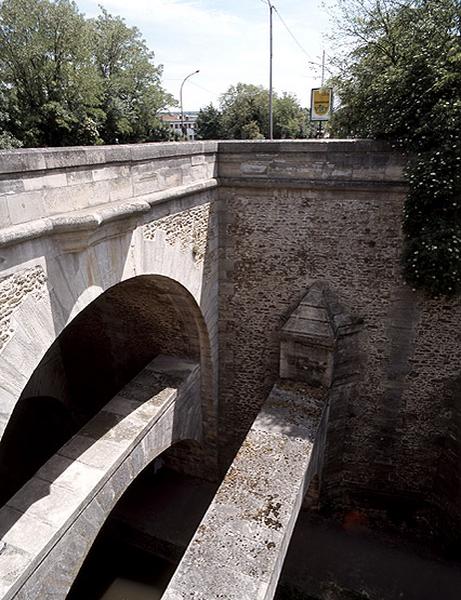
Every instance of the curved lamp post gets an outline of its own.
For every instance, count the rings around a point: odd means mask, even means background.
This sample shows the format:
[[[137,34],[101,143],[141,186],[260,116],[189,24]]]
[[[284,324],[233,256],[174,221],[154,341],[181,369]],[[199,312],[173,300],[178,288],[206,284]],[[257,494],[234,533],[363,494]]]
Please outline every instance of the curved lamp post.
[[[182,136],[184,140],[186,137],[186,133],[187,131],[184,122],[183,100],[183,86],[187,79],[196,74],[199,73],[199,69],[187,75],[182,82],[180,88],[180,97],[181,119],[181,126]]]

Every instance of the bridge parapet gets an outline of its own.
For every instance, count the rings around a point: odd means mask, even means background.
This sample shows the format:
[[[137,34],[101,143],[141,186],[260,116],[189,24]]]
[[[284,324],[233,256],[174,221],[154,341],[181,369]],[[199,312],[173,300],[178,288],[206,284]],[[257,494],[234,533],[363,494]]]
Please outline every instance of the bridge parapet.
[[[218,148],[218,171],[220,184],[230,187],[281,188],[333,190],[354,190],[381,189],[397,191],[405,188],[402,157],[385,143],[368,140],[279,140],[275,141],[232,141],[220,142]]]
[[[221,184],[225,186],[342,189],[347,190],[377,188],[399,190],[405,186],[402,170],[403,160],[385,144],[367,140],[321,140],[248,142],[243,141],[146,144],[116,146],[33,149],[0,152],[0,247],[56,233],[97,229],[102,224],[139,216],[150,211],[155,204],[212,189]]]
[[[51,233],[75,229],[94,229],[103,223],[150,211],[152,205],[167,198],[203,191],[216,184],[216,142],[199,142],[187,144],[171,143],[117,146],[34,149],[0,152],[0,247]]]
[[[158,356],[126,386],[90,421],[42,467],[0,511],[0,537],[3,543],[0,553],[0,599],[48,598],[64,599],[103,523],[120,497],[143,468],[175,442],[187,439],[201,441],[201,421],[199,367],[193,362],[171,357]]]

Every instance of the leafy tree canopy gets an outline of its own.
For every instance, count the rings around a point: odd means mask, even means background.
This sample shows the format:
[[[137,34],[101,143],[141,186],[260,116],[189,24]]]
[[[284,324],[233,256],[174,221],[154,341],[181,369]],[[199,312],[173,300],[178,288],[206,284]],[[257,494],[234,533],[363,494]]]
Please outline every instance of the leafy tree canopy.
[[[137,29],[128,27],[121,18],[110,16],[103,8],[99,17],[92,20],[85,19],[71,0],[4,0],[0,5],[0,85],[2,105],[0,111],[0,145],[53,146],[151,140],[164,133],[156,115],[160,109],[175,102],[160,85],[161,67],[153,65],[153,54],[148,50]]]
[[[198,139],[213,139],[215,140],[224,138],[223,137],[222,116],[219,110],[216,108],[211,104],[200,110],[196,120],[197,134]]]
[[[230,87],[220,98],[220,111],[211,105],[200,111],[197,124],[199,136],[203,139],[261,139],[269,137],[269,101],[268,90],[263,87],[250,84],[239,83]],[[311,129],[307,119],[307,112],[302,109],[295,97],[289,94],[278,95],[274,92],[273,100],[274,138],[280,139],[309,137]]]
[[[461,5],[458,0],[339,0],[338,30],[348,49],[338,62],[339,74],[332,81],[341,100],[341,106],[334,116],[331,125],[333,134],[342,137],[368,137],[390,140],[408,155],[406,172],[409,188],[403,219],[406,238],[403,259],[406,278],[414,287],[422,287],[434,294],[453,294],[461,291]]]
[[[157,115],[160,110],[175,103],[173,98],[162,89],[160,81],[163,67],[153,65],[154,55],[147,47],[138,28],[128,28],[121,17],[113,17],[102,7],[100,16],[92,22],[94,34],[94,55],[98,74],[102,81],[102,90],[100,107],[104,113],[101,131],[101,135],[106,142],[112,143],[116,141],[125,142],[146,141],[152,138],[152,132],[162,127]],[[164,137],[159,131],[157,135]]]

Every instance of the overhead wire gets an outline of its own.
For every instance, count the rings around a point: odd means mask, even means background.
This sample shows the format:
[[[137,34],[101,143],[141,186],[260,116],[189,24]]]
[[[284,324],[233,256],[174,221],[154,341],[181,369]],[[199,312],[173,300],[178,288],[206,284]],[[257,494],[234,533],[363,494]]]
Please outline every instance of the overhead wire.
[[[192,81],[190,81],[191,84],[200,89],[215,96],[219,96],[221,94],[218,94],[215,92],[203,86]]]
[[[270,0],[260,0],[264,5],[268,6],[272,6],[272,7],[286,30],[294,42],[305,56],[309,59],[309,64],[319,67],[323,66],[317,61],[313,60],[311,55],[307,51],[297,38],[288,25],[282,16],[280,12],[276,6],[270,3]]]
[[[304,54],[305,56],[311,60],[312,60],[312,58],[299,41],[289,27],[283,18],[276,6],[273,5],[274,10],[283,25],[295,43]]]

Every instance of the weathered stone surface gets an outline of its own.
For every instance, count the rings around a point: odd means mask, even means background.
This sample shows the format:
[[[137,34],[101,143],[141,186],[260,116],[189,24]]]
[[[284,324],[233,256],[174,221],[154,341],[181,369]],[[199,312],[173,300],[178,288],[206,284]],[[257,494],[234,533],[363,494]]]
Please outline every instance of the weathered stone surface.
[[[389,153],[389,148],[384,144],[363,140],[323,140],[321,141],[234,142],[221,142],[219,146],[219,172],[221,181],[226,184],[237,185],[269,185],[305,187],[308,181],[310,187],[340,187],[346,182],[349,189],[355,186],[364,188],[372,186],[378,187],[385,183],[388,187],[394,185],[402,187],[402,160],[395,154]]]
[[[199,368],[191,361],[161,356],[148,365],[147,373],[152,377],[151,395],[147,395],[145,403],[131,403],[132,413],[125,415],[110,411],[111,405],[102,411],[50,460],[0,511],[0,532],[6,547],[0,554],[0,590],[4,599],[15,598],[47,597],[64,599],[97,533],[117,501],[144,467],[179,438],[176,421],[184,420],[183,433],[187,439],[199,439],[201,434],[200,398],[196,390],[199,382]],[[136,384],[136,378],[122,390],[127,396]],[[195,419],[189,419],[191,405],[198,405]],[[163,402],[153,401],[160,395]],[[142,409],[151,402],[147,412]],[[123,396],[118,396],[118,402],[123,401]],[[144,372],[143,381],[148,381]]]
[[[400,258],[402,235],[400,224],[405,190],[397,156],[385,157],[385,147],[364,142],[333,142],[324,143],[221,143],[219,152],[220,200],[220,412],[221,465],[226,468],[255,417],[277,375],[280,362],[279,345],[284,324],[314,281],[323,279],[353,313],[364,319],[358,327],[333,312],[330,320],[344,336],[341,348],[337,348],[335,377],[354,384],[351,392],[341,391],[333,408],[327,453],[328,475],[324,501],[341,509],[350,502],[375,516],[381,511],[384,517],[389,494],[403,498],[410,494],[423,504],[434,492],[440,441],[459,436],[440,418],[446,404],[453,404],[460,363],[459,326],[461,310],[460,299],[432,300],[402,284]],[[255,177],[241,173],[240,166],[251,160],[267,165],[267,175]],[[355,331],[360,340],[357,348],[348,348],[347,337]],[[314,314],[309,310],[310,327],[314,328]],[[303,359],[310,361],[313,353],[307,352]],[[327,364],[326,355],[319,362]]]
[[[195,261],[204,261],[208,240],[210,205],[202,205],[189,211],[185,211],[159,219],[152,223],[146,224],[143,232],[145,239],[152,240],[157,232],[163,232],[165,237],[165,242],[172,245],[178,244],[183,252],[187,250],[192,252]]]
[[[37,266],[19,271],[16,273],[0,279],[0,351],[3,346],[10,338],[14,332],[11,326],[11,316],[29,294],[32,294],[37,301],[46,294],[46,274],[41,266]]]
[[[187,550],[164,595],[164,600],[174,600],[181,597],[200,598],[210,600],[224,597],[229,599],[264,600],[273,597],[287,548],[310,476],[309,464],[324,403],[309,396],[301,384],[296,391],[280,385],[274,387],[243,443]]]
[[[0,436],[25,386],[57,335],[99,296],[127,279],[152,275],[174,281],[194,298],[204,318],[184,309],[182,293],[165,288],[157,298],[160,345],[168,346],[166,331],[171,331],[177,355],[186,346],[181,332],[199,324],[203,382],[201,393],[204,434],[213,457],[218,444],[222,471],[227,468],[274,383],[280,362],[279,347],[283,326],[314,281],[325,280],[352,312],[363,317],[363,326],[350,320],[329,300],[329,321],[320,295],[301,306],[290,335],[308,327],[313,341],[325,341],[326,355],[316,363],[328,363],[330,326],[342,337],[336,346],[327,434],[324,498],[332,507],[359,506],[373,515],[385,510],[389,494],[415,503],[428,500],[439,508],[439,519],[446,519],[445,529],[457,532],[461,521],[460,473],[461,435],[458,406],[461,308],[459,300],[429,299],[402,284],[399,259],[402,237],[399,223],[405,190],[401,159],[384,145],[366,141],[223,142],[35,150],[0,152],[0,287],[6,284],[3,308],[4,342],[0,349]],[[91,454],[91,436],[82,436],[66,448],[73,458],[84,453],[95,469],[107,466],[112,452],[126,449],[121,440],[102,440],[98,456]],[[142,407],[126,396],[119,396],[108,411],[124,419],[133,408],[137,415],[121,437],[133,430],[137,418],[151,418],[156,408],[155,399]],[[56,356],[45,371],[53,385],[32,385],[30,393],[65,394]],[[14,283],[28,270],[42,277],[40,297]],[[158,453],[161,443],[145,438],[136,456],[136,464]],[[147,347],[148,332],[130,325],[141,350]],[[188,420],[197,424],[197,404],[183,407]],[[148,314],[144,300],[132,305],[137,314]],[[168,317],[160,308],[163,300],[175,306]],[[129,396],[142,399],[144,380]],[[299,351],[300,359],[312,362],[312,353]],[[50,471],[66,467],[63,455]],[[107,498],[116,498],[118,487],[108,488]],[[117,318],[123,324],[127,313],[120,309]],[[71,490],[63,470],[62,488]],[[182,423],[174,435],[186,435]],[[214,425],[219,410],[219,437]],[[91,334],[102,340],[100,327]],[[409,520],[418,521],[418,507]],[[84,471],[74,473],[77,482]]]
[[[51,540],[54,533],[54,526],[31,514],[25,515],[20,511],[9,506],[5,506],[0,509],[0,519],[2,535],[2,541],[8,546],[14,547],[32,556],[41,550],[43,546]],[[13,527],[18,519],[22,520],[22,527]]]
[[[9,590],[14,582],[20,577],[24,570],[30,563],[31,555],[24,551],[12,545],[7,544],[0,554],[0,571],[1,575],[0,580],[0,596],[5,599]]]
[[[206,181],[211,182],[216,175],[216,143],[199,142],[188,146],[186,155],[180,145],[160,145],[126,146],[102,148],[75,148],[49,149],[39,152],[27,150],[2,153],[0,172],[4,177],[0,191],[0,215],[5,214],[5,219],[0,219],[0,227],[13,226],[10,236],[34,237],[40,219],[82,210],[94,206],[101,206],[152,194],[173,188],[183,188]],[[0,243],[9,243],[10,237],[4,232]],[[61,218],[60,227],[65,223],[69,226],[72,220]],[[29,222],[29,227],[24,230],[18,226]],[[106,215],[100,218],[107,220],[109,214],[106,209]],[[131,212],[134,212],[135,204],[131,204]],[[39,165],[43,170],[35,171]],[[115,219],[115,208],[111,216]]]

